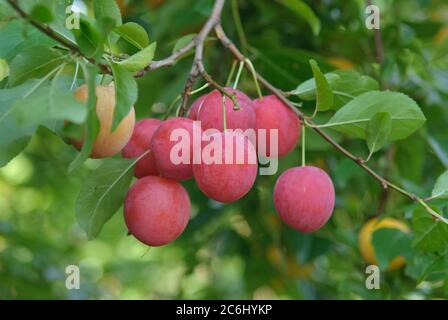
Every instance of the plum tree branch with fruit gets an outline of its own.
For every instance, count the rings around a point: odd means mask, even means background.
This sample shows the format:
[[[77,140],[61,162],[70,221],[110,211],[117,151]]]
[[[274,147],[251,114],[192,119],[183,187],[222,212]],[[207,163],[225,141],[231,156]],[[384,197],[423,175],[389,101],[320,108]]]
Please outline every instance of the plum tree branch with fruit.
[[[372,177],[379,182],[383,189],[391,189],[405,196],[420,205],[436,219],[448,224],[448,220],[431,208],[424,199],[402,188],[380,175],[368,165],[366,161],[350,152],[323,130],[321,126],[314,123],[312,118],[302,112],[288,99],[288,95],[265,79],[262,75],[255,71],[250,61],[237,47],[226,34],[221,24],[221,14],[225,4],[225,0],[216,0],[209,18],[196,36],[190,41],[164,59],[152,61],[147,65],[133,73],[133,77],[141,77],[157,69],[172,66],[189,52],[194,49],[194,60],[181,97],[182,102],[178,114],[180,116],[185,116],[188,111],[188,100],[192,93],[193,87],[197,79],[201,76],[222,95],[229,97],[235,110],[239,109],[240,100],[234,92],[216,82],[206,70],[203,60],[204,44],[212,30],[225,48],[233,55],[235,59],[247,68],[255,77],[260,84],[275,96],[295,114],[300,120],[302,125],[313,130],[343,155],[355,163]],[[85,55],[81,49],[73,43],[63,37],[44,24],[36,21],[23,11],[15,0],[7,0],[11,7],[32,25],[58,42],[76,55],[84,58],[90,63],[98,66],[103,74],[114,74],[111,67],[95,58]]]

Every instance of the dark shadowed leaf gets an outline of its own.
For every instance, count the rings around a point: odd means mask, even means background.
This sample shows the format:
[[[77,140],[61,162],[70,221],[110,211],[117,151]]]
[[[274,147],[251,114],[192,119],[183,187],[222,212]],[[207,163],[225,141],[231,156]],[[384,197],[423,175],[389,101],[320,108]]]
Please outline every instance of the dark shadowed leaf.
[[[279,2],[296,14],[300,18],[304,19],[310,26],[312,30],[314,35],[319,35],[321,28],[321,24],[319,19],[310,7],[304,1],[300,0],[279,0]]]

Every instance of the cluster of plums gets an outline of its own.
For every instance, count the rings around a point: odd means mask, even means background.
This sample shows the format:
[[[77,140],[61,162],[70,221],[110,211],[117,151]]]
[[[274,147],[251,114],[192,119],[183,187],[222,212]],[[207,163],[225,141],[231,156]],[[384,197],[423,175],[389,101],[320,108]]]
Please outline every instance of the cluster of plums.
[[[130,189],[124,202],[124,218],[130,233],[147,245],[158,246],[174,241],[184,230],[189,220],[191,212],[191,203],[186,191],[179,181],[194,178],[201,191],[210,198],[223,203],[231,203],[241,198],[249,192],[256,180],[258,168],[257,155],[262,154],[272,157],[283,157],[294,149],[300,136],[301,124],[294,112],[274,95],[252,100],[243,92],[230,88],[225,88],[234,95],[238,104],[237,109],[229,97],[223,98],[221,92],[215,90],[198,98],[192,105],[188,117],[177,117],[163,121],[149,117],[135,123],[134,109],[124,118],[115,130],[111,132],[112,120],[115,103],[115,92],[113,86],[98,86],[96,90],[97,100],[97,113],[100,123],[100,130],[90,155],[95,158],[108,157],[120,152],[124,158],[137,158],[146,153],[135,165],[135,177],[139,179]],[[312,232],[322,227],[329,219],[334,209],[335,194],[333,184],[329,176],[322,170],[316,167],[305,166],[287,169],[278,179],[274,188],[274,205],[282,220],[291,227],[302,232]],[[198,120],[201,125],[199,130],[216,129],[205,141],[201,141],[201,147],[204,151],[209,143],[221,139],[222,157],[230,152],[235,156],[242,153],[245,157],[243,162],[231,162],[225,161],[210,163],[204,161],[197,163],[193,161],[194,148],[193,137],[190,146],[191,163],[173,163],[169,155],[176,143],[169,138],[174,130],[181,128],[192,135]],[[270,143],[269,130],[266,139],[266,150],[260,150],[247,136],[228,129],[255,129],[278,130],[278,148],[276,154],[270,154]],[[74,94],[79,101],[87,101],[87,87],[82,85]],[[80,148],[82,141],[73,141],[74,145]],[[231,139],[240,143],[227,143],[230,133]],[[222,114],[225,106],[225,120]]]

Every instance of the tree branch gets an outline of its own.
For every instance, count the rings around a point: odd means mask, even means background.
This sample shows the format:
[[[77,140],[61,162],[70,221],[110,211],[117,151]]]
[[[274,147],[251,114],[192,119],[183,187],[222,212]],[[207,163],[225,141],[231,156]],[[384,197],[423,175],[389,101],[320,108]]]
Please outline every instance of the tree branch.
[[[104,74],[111,74],[111,70],[107,65],[99,63],[94,59],[90,57],[83,55],[79,48],[73,43],[56,32],[50,27],[40,23],[31,18],[19,5],[16,0],[7,0],[7,2],[22,18],[26,20],[37,29],[59,43],[63,46],[69,49],[69,50],[77,55],[84,57],[89,62],[98,66]]]
[[[397,186],[377,173],[366,164],[364,160],[359,158],[343,147],[319,127],[313,126],[313,122],[307,119],[303,113],[296,109],[292,103],[288,100],[282,92],[271,84],[264,78],[259,73],[255,72],[256,77],[261,84],[272,93],[275,95],[291,109],[298,116],[300,120],[304,122],[305,120],[310,124],[312,129],[325,140],[332,145],[335,149],[354,162],[380,183],[381,186],[385,189],[390,188],[416,202],[423,206],[434,218],[448,224],[448,220],[436,212],[426,204],[423,199],[414,194],[407,191]],[[225,48],[227,48],[234,56],[234,57],[240,61],[245,61],[246,58],[226,35],[221,25],[217,25],[215,28],[215,32]]]
[[[173,54],[166,58],[162,60],[157,61],[153,61],[146,67],[140,71],[135,74],[135,77],[141,77],[154,70],[165,67],[170,67],[174,65],[179,59],[189,51],[194,49],[195,47],[194,41],[190,41],[188,44],[173,53]]]
[[[209,34],[213,29],[215,27],[220,24],[221,13],[225,4],[225,0],[216,0],[211,15],[197,36],[193,39],[195,50],[195,55],[193,64],[182,95],[182,102],[179,114],[181,116],[187,115],[188,107],[187,109],[188,100],[192,88],[199,75],[200,75],[209,83],[220,91],[224,95],[229,97],[232,101],[235,107],[239,107],[234,94],[230,93],[223,87],[218,84],[207,72],[203,63],[203,59],[204,43]]]
[[[75,54],[84,58],[91,63],[99,66],[103,74],[111,74],[110,67],[105,64],[99,63],[94,59],[83,55],[78,46],[69,40],[63,37],[48,26],[40,23],[31,18],[19,5],[16,0],[6,0],[9,5],[24,19],[26,20],[37,29],[63,46]],[[194,41],[191,41],[183,47],[175,52],[170,56],[164,59],[157,61],[153,61],[145,68],[135,74],[135,77],[141,77],[152,71],[160,68],[173,66],[181,57],[189,51],[195,48]],[[219,22],[219,15],[218,20]]]
[[[179,114],[181,116],[185,115],[188,110],[187,105],[189,95],[193,86],[199,74],[209,83],[215,87],[223,94],[231,98],[235,106],[238,106],[234,95],[230,93],[212,79],[205,69],[203,62],[203,58],[204,42],[211,31],[214,27],[217,36],[225,48],[231,52],[237,60],[243,62],[247,59],[226,35],[220,23],[220,17],[226,0],[216,0],[211,15],[199,33],[193,40],[170,56],[160,61],[154,61],[146,67],[134,75],[140,77],[154,70],[164,67],[168,67],[173,65],[185,54],[191,50],[195,49],[195,57],[182,97],[183,100]],[[354,162],[380,183],[384,189],[390,188],[416,202],[425,208],[434,218],[448,224],[448,220],[436,212],[422,199],[416,195],[401,188],[386,179],[377,173],[367,165],[363,159],[359,158],[343,147],[320,128],[316,126],[286,98],[286,95],[279,89],[275,87],[259,74],[255,71],[250,69],[247,63],[243,63],[255,76],[262,85],[287,105],[298,117],[304,123],[309,123],[311,128],[338,151],[345,156]],[[15,0],[6,0],[20,15],[38,29],[64,46],[73,52],[85,58],[90,62],[99,66],[104,73],[110,73],[110,68],[106,65],[97,63],[94,59],[85,57],[77,46],[53,31],[50,27],[43,25],[29,17],[28,14],[21,9]],[[376,33],[375,39],[376,39],[378,61],[382,63],[384,59],[384,55],[382,42],[380,33]]]

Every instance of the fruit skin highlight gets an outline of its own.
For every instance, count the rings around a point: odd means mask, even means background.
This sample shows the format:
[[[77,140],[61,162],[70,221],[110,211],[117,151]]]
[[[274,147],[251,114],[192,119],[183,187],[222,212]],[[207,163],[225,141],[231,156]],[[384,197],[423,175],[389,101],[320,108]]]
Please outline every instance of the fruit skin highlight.
[[[130,140],[122,151],[122,156],[125,158],[136,158],[140,156],[148,150],[150,150],[150,143],[155,132],[162,123],[160,119],[147,118],[137,122]],[[137,162],[134,168],[135,177],[140,178],[145,177],[143,176],[159,175],[155,162],[153,153],[150,152]]]
[[[328,221],[332,214],[335,202],[335,193],[333,184],[331,179],[326,172],[319,168],[310,166],[305,166],[287,169],[278,179],[275,185],[273,195],[275,208],[284,222],[291,227],[301,232],[306,233],[314,232],[319,229]]]
[[[175,240],[184,230],[189,220],[191,213],[191,205],[189,197],[183,186],[174,180],[168,179],[162,177],[148,176],[137,181],[130,189],[126,197],[124,205],[124,218],[129,231],[132,235],[142,242],[150,246],[159,246],[167,244]]]
[[[95,158],[104,158],[112,156],[120,152],[130,139],[131,138],[135,123],[135,112],[133,106],[128,115],[124,118],[121,121],[114,131],[111,133],[113,117],[115,106],[115,88],[111,85],[107,86],[97,86],[96,89],[97,102],[96,107],[96,111],[99,121],[99,132],[94,142],[90,157]],[[83,85],[76,90],[74,94],[76,99],[80,102],[85,103],[88,97],[88,87]],[[83,139],[79,140],[71,140],[72,144],[79,150],[81,150],[83,143]]]
[[[240,108],[239,110],[234,110],[233,102],[229,97],[225,97],[226,121],[227,129],[240,129],[245,130],[250,129],[254,129],[256,124],[256,116],[252,100],[247,95],[240,91],[232,88],[225,88],[228,92],[236,95],[236,99]],[[201,121],[202,130],[212,129],[213,128],[223,132],[224,129],[222,99],[222,95],[217,89],[209,93],[203,102],[202,106],[197,114],[197,120]]]
[[[282,101],[275,96],[272,95],[254,100],[254,105],[256,113],[256,127],[258,146],[258,154],[261,155],[271,157],[281,157],[286,155],[292,151],[296,145],[301,133],[301,126],[300,121],[293,111],[288,108]],[[278,129],[278,153],[272,153],[270,147],[271,143],[270,132],[271,129]],[[260,139],[258,139],[260,129],[266,129],[266,146],[264,147],[260,145]]]
[[[154,158],[158,172],[164,177],[177,180],[187,180],[193,176],[192,164],[193,162],[193,126],[197,125],[191,119],[178,117],[179,118],[174,118],[164,121],[155,132],[152,139],[150,147],[151,151],[154,155]],[[189,145],[185,147],[189,150],[189,164],[184,163],[176,164],[171,161],[171,152],[175,145],[179,144],[182,141],[182,143],[187,143],[183,140],[176,141],[170,141],[170,137],[174,130],[183,129],[189,136]],[[196,127],[200,135],[201,133],[199,126]]]
[[[202,156],[201,164],[193,164],[193,174],[198,186],[205,195],[217,201],[224,203],[228,203],[233,202],[241,198],[249,192],[253,185],[256,179],[258,168],[255,148],[249,140],[249,138],[238,132],[227,132],[223,133],[216,133],[209,136],[211,141],[204,141],[202,144],[203,155],[206,153],[207,144],[213,143],[217,139],[221,141],[220,150],[214,150],[213,155],[217,152],[221,153],[217,157],[221,163],[210,163]],[[228,155],[230,162],[225,162],[226,158],[226,152]],[[238,156],[242,161],[237,164]],[[229,156],[231,151],[233,156]]]
[[[401,231],[405,233],[409,233],[411,231],[409,227],[401,221],[391,218],[385,218],[380,220],[376,218],[373,218],[366,222],[362,227],[359,234],[359,246],[361,254],[366,262],[372,265],[378,265],[377,261],[374,247],[372,243],[372,237],[373,233],[379,229],[386,228],[396,229]],[[401,256],[398,256],[391,260],[387,269],[388,270],[395,270],[400,268],[406,264],[405,258]]]

